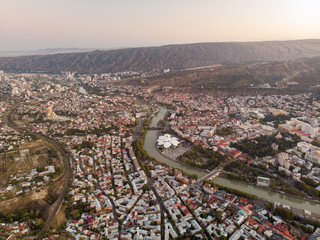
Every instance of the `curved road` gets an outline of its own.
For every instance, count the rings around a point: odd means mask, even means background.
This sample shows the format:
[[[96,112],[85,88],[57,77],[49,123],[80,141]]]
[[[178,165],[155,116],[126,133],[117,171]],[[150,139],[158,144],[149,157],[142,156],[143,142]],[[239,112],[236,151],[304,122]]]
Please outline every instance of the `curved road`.
[[[58,198],[54,203],[53,205],[55,205],[48,218],[46,221],[45,225],[41,231],[35,236],[35,239],[40,239],[45,232],[50,226],[54,218],[62,205],[63,202],[68,190],[72,172],[71,169],[71,163],[68,157],[69,153],[62,145],[51,138],[47,136],[40,134],[32,132],[25,128],[19,126],[13,121],[12,116],[13,112],[17,109],[19,105],[17,103],[10,111],[5,114],[6,115],[5,119],[7,123],[10,127],[15,129],[19,131],[27,131],[29,135],[32,135],[40,139],[42,139],[48,142],[54,146],[57,150],[59,150],[67,165],[67,170],[65,174],[64,172],[64,176],[66,173],[66,180],[64,184],[64,186]],[[73,161],[74,160],[72,156],[72,163]]]

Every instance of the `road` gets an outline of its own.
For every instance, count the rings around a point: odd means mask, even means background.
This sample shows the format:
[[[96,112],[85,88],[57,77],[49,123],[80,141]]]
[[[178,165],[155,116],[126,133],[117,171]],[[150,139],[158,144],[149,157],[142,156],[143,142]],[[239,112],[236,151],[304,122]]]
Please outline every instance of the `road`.
[[[57,213],[62,205],[63,202],[68,190],[70,181],[71,179],[73,158],[65,148],[59,143],[53,139],[47,136],[29,131],[29,130],[23,127],[19,126],[13,121],[12,116],[13,112],[19,107],[19,104],[17,104],[5,114],[5,120],[8,125],[18,131],[21,132],[27,131],[29,135],[32,135],[38,138],[48,142],[54,146],[61,154],[67,167],[66,171],[63,175],[67,174],[66,175],[66,180],[64,184],[64,186],[59,196],[52,206],[53,208],[47,219],[45,224],[43,228],[35,237],[35,239],[41,239],[41,238],[45,232],[50,226]],[[72,163],[70,162],[68,154],[69,155],[70,155],[72,160],[71,159]]]
[[[165,231],[164,226],[165,222],[164,214],[166,211],[165,205],[164,207],[161,197],[158,194],[156,190],[153,185],[153,180],[152,178],[148,176],[147,179],[147,184],[153,192],[156,197],[158,203],[160,207],[161,215],[161,240],[164,240],[164,233]]]
[[[116,207],[113,197],[112,197],[108,194],[102,189],[99,181],[97,181],[97,183],[98,187],[103,194],[108,198],[112,205],[113,209],[113,214],[115,219],[118,223],[118,230],[119,234],[118,239],[120,240],[121,238],[122,221],[119,218],[117,214]],[[106,161],[109,161],[110,166],[112,166],[111,162],[111,160],[107,160],[105,153],[105,145],[103,151]],[[112,182],[114,181],[113,178],[113,171],[112,167],[111,168]],[[96,163],[94,160],[94,172],[96,172]],[[114,183],[112,183],[114,191],[115,191]],[[109,146],[112,146],[112,142],[111,140],[111,145]],[[112,150],[112,147],[110,147],[110,150]],[[106,170],[107,168],[107,164],[106,166],[105,164]],[[102,169],[100,167],[100,169],[102,173]],[[104,163],[106,164],[106,162]]]
[[[135,130],[133,134],[133,141],[134,141],[138,140],[136,139],[140,137],[140,133],[143,126],[143,120],[140,116],[140,118],[137,118],[137,126],[136,124]]]

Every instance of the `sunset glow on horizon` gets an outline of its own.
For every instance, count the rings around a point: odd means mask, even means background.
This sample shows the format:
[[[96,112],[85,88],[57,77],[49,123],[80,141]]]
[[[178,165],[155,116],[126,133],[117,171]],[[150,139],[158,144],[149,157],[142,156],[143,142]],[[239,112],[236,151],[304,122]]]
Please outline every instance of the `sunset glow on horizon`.
[[[199,42],[258,41],[303,39],[313,39],[320,38],[320,0],[270,0],[266,1],[248,0],[228,0],[224,1],[208,0],[165,0],[161,1],[149,0],[95,0],[91,1],[83,0],[2,0],[0,4],[1,11],[0,18],[0,51],[10,51],[33,50],[47,48],[109,48],[134,47]]]

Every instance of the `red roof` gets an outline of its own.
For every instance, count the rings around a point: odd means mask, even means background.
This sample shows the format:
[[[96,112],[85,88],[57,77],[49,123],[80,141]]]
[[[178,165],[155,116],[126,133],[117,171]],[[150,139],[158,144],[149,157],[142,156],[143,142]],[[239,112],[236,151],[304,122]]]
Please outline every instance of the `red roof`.
[[[289,132],[294,133],[295,133],[300,136],[304,136],[309,137],[310,135],[311,134],[307,134],[301,131],[297,130],[293,130]]]
[[[181,211],[182,211],[184,215],[186,215],[190,212],[189,211],[186,206],[182,205],[179,206],[179,207]]]

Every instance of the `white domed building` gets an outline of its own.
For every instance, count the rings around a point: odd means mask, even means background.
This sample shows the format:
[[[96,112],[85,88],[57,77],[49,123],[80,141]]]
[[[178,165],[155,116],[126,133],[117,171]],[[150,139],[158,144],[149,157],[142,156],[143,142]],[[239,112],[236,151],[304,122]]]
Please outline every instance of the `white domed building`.
[[[158,147],[164,147],[162,148],[167,149],[171,147],[174,148],[176,147],[181,143],[177,140],[179,139],[175,137],[173,137],[169,134],[165,134],[163,135],[158,137],[157,142]]]

